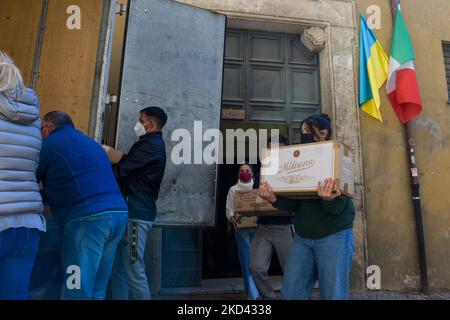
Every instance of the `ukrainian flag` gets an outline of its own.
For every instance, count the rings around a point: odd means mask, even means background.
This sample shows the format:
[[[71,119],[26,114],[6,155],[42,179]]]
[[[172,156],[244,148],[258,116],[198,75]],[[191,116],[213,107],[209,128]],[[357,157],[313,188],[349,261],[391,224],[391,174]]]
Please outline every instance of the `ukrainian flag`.
[[[383,121],[380,110],[381,101],[379,91],[387,79],[389,70],[389,59],[386,53],[372,31],[368,26],[365,19],[361,14],[360,19],[360,60],[359,83],[359,104],[360,108],[376,119]]]

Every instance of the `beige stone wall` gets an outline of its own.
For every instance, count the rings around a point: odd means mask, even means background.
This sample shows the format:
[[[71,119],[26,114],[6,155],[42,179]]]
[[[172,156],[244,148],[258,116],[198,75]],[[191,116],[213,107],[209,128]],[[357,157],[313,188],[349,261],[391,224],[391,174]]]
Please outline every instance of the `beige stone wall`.
[[[363,199],[363,179],[362,170],[358,111],[356,107],[355,56],[356,49],[355,45],[357,41],[354,5],[354,1],[312,0],[285,0],[281,1],[267,0],[178,0],[181,2],[227,14],[229,26],[268,31],[287,32],[295,33],[308,26],[319,26],[324,28],[327,36],[327,42],[325,48],[320,54],[321,78],[322,110],[329,113],[333,118],[336,137],[348,143],[355,151],[357,166],[357,174],[358,194],[355,200],[357,207],[357,217],[355,223],[355,237],[356,251],[352,276],[352,289],[362,289],[365,285],[365,276],[366,265]]]
[[[417,163],[421,181],[424,223],[430,286],[432,290],[450,289],[450,274],[448,270],[450,262],[450,224],[448,187],[450,179],[450,161],[449,122],[450,118],[442,48],[442,41],[450,41],[450,0],[402,0],[402,12],[410,32],[416,56],[415,64],[424,107],[424,113],[412,123],[417,145]],[[414,215],[410,197],[408,168],[403,127],[397,119],[382,88],[382,113],[386,122],[381,124],[361,113],[361,124],[364,160],[368,249],[369,263],[380,265],[382,273],[382,285],[384,289],[405,290],[419,287],[418,257]],[[374,31],[388,54],[391,46],[392,24],[389,0],[356,0],[357,12],[366,13],[367,7],[376,4],[382,9],[382,28]]]

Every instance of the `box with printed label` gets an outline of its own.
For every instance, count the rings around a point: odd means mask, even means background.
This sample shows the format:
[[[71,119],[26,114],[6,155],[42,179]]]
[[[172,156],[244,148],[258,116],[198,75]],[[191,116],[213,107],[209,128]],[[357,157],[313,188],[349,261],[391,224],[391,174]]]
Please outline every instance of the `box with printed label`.
[[[234,200],[234,204],[235,212],[247,216],[262,216],[266,215],[273,216],[292,216],[293,214],[273,207],[271,203],[263,199],[259,195],[259,189],[254,189],[252,190],[240,190],[236,192]]]
[[[236,223],[237,221],[236,228],[256,228],[257,224],[257,217],[255,216],[248,216],[240,215],[239,213],[235,213]]]
[[[354,194],[354,173],[355,167],[353,154],[350,148],[339,140],[297,145],[294,145],[271,149],[263,149],[261,161],[261,183],[266,182],[270,184],[275,194],[282,196],[298,198],[312,198],[317,197],[317,189],[318,183],[323,181],[328,178],[332,178],[336,180],[336,186],[344,195],[351,196]]]

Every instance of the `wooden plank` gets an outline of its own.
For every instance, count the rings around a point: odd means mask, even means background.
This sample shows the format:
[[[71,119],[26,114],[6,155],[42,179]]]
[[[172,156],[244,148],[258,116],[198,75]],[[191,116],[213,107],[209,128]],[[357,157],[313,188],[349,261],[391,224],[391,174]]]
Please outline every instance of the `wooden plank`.
[[[72,118],[77,128],[87,133],[88,129],[94,78],[99,42],[100,27],[104,1],[80,0],[60,0],[56,1],[50,1],[47,16],[47,21],[40,64],[40,74],[37,82],[36,89],[41,98],[42,114],[54,110],[60,110],[68,113]],[[70,5],[78,5],[81,10],[81,29],[68,30],[66,22],[70,15],[65,12]]]
[[[43,0],[0,0],[0,50],[5,51],[14,59],[16,64],[22,71],[25,84],[28,85],[31,78],[36,41],[39,28],[39,23],[42,5]]]

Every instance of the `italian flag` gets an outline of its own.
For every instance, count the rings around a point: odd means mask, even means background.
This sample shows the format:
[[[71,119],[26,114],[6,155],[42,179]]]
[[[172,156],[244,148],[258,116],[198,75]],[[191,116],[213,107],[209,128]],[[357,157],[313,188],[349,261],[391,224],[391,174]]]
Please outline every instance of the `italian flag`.
[[[394,28],[391,51],[389,73],[387,85],[387,92],[392,105],[400,121],[405,124],[419,115],[422,111],[422,104],[418,86],[414,64],[414,53],[408,30],[399,8],[397,11]]]

